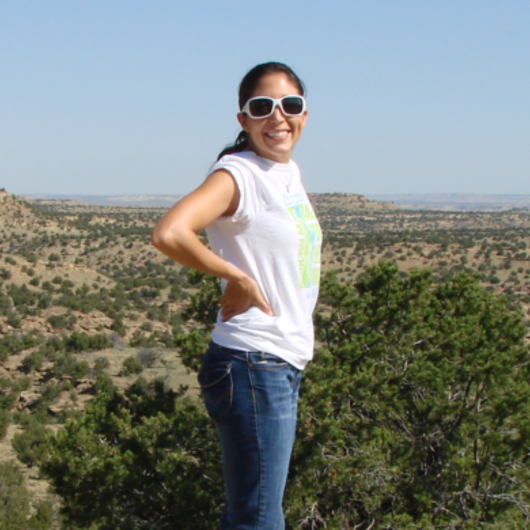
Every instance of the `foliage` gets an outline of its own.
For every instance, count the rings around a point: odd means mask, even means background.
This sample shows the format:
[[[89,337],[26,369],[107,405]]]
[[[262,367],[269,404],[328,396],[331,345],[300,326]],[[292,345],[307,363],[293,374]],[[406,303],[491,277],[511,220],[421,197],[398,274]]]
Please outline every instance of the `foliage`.
[[[2,440],[5,436],[11,420],[11,415],[9,411],[2,408],[0,408],[0,440]]]
[[[14,462],[0,462],[0,494],[0,530],[46,530],[51,527],[52,519],[52,511],[50,505],[46,503],[41,503],[36,507],[36,511],[31,517],[29,516],[30,506],[30,500],[25,481],[21,471]]]
[[[212,329],[217,319],[217,314],[219,309],[219,305],[218,301],[221,295],[220,281],[217,278],[198,271],[190,270],[188,274],[190,284],[200,289],[190,298],[190,303],[184,312],[185,319],[193,319],[210,329]]]
[[[7,315],[6,323],[10,326],[15,329],[20,329],[21,327],[21,323],[22,323],[21,319],[17,314],[12,312],[8,312]]]
[[[15,403],[18,398],[18,394],[12,391],[7,391],[3,390],[5,391],[0,391],[0,410],[5,411],[9,411],[13,407]]]
[[[119,373],[120,376],[128,376],[142,373],[144,368],[134,357],[127,357],[123,362],[123,366]]]
[[[66,328],[71,329],[77,320],[77,318],[73,315],[69,315],[61,314],[59,315],[52,315],[47,318],[47,322],[51,325],[54,330],[62,329]]]
[[[2,478],[0,481],[0,530],[23,530],[27,529],[27,519],[29,511],[29,496],[25,486],[24,478],[20,470],[14,462],[0,462],[0,475]]]
[[[111,344],[107,335],[103,334],[88,335],[86,332],[74,332],[69,336],[64,338],[63,343],[63,348],[68,352],[96,351],[105,349],[111,347]]]
[[[71,390],[73,387],[72,383],[68,378],[59,382],[52,380],[48,381],[41,390],[42,397],[40,403],[41,408],[47,407],[51,403],[63,392]],[[61,372],[59,372],[60,376],[65,375]],[[75,367],[75,363],[73,366]]]
[[[31,384],[31,379],[27,377],[20,377],[13,379],[6,377],[0,377],[0,411],[9,411],[18,399],[20,392],[28,389]],[[6,417],[4,415],[4,421],[6,421]]]
[[[34,370],[37,371],[41,369],[44,360],[44,356],[41,351],[37,350],[32,352],[23,359],[21,363],[20,370],[25,373],[29,373]]]
[[[48,448],[47,441],[51,435],[51,431],[33,420],[23,432],[15,434],[13,438],[12,445],[20,461],[30,467],[34,465],[42,465],[46,460],[48,456]]]
[[[9,334],[0,338],[0,361],[5,361],[9,355],[17,354],[38,344],[39,340],[37,337],[31,335]]]
[[[50,302],[49,296],[30,289],[24,284],[20,286],[13,284],[11,284],[7,290],[7,293],[10,297],[14,305],[20,313],[24,315],[29,314],[36,314],[38,309],[47,308]]]
[[[427,529],[521,528],[528,524],[529,503],[527,456],[530,439],[530,397],[528,351],[524,341],[526,330],[521,314],[509,308],[504,298],[496,297],[479,286],[475,278],[462,274],[437,284],[429,270],[400,274],[394,264],[382,262],[366,271],[354,286],[338,283],[332,275],[323,281],[322,299],[327,304],[316,317],[319,337],[324,346],[305,374],[300,403],[300,419],[285,507],[292,528]],[[161,382],[147,384],[142,378],[122,396],[110,385],[92,402],[85,417],[71,420],[50,444],[52,457],[44,468],[63,500],[66,519],[82,528],[96,522],[99,528],[216,528],[221,491],[216,437],[201,407],[181,396],[168,393]],[[188,364],[197,363],[215,306],[215,284],[205,281],[188,316],[206,318],[206,323],[178,339],[188,349]]]
[[[87,362],[85,361],[78,362],[73,355],[66,353],[55,359],[53,371],[56,377],[61,378],[65,376],[70,376],[76,380],[86,377],[90,370]]]
[[[43,503],[38,504],[35,512],[32,516],[28,522],[28,530],[46,530],[50,528],[53,520],[53,512],[52,508],[50,504],[46,502],[41,502]]]
[[[199,290],[190,299],[190,303],[184,312],[183,316],[187,319],[192,319],[200,325],[200,329],[195,329],[190,332],[181,332],[176,334],[174,344],[178,348],[181,359],[184,365],[189,369],[194,371],[198,371],[203,356],[210,341],[210,333],[213,328],[217,318],[217,314],[219,307],[218,301],[221,294],[220,285],[218,279],[200,272],[190,270],[189,275],[190,283],[195,286],[200,286]]]
[[[126,334],[126,329],[121,316],[120,315],[116,315],[111,325],[111,329],[116,333],[119,338],[124,337]]]
[[[96,381],[94,385],[94,390],[96,394],[108,394],[110,395],[114,393],[116,389],[111,376],[110,376],[104,372],[99,372],[96,376]]]
[[[504,517],[524,527],[530,511],[529,471],[526,463],[530,441],[530,411],[529,358],[522,315],[507,308],[505,299],[488,294],[471,276],[461,275],[435,286],[430,270],[415,271],[403,276],[392,263],[381,262],[361,276],[355,286],[338,283],[332,275],[324,280],[322,292],[330,311],[317,316],[319,336],[325,345],[306,374],[300,405],[300,422],[288,500],[290,521],[302,521],[301,528],[462,528],[495,528]]]
[[[217,510],[222,497],[218,442],[209,419],[198,405],[184,396],[185,388],[177,393],[165,388],[160,380],[148,383],[140,378],[123,396],[115,392],[98,394],[88,406],[85,416],[69,421],[50,443],[51,458],[42,468],[63,500],[63,515],[69,523],[81,528],[87,528],[94,523],[101,529],[141,529],[158,530],[175,528],[194,530],[212,529],[218,518]]]
[[[152,367],[156,362],[161,357],[163,352],[160,348],[147,347],[143,347],[138,350],[136,357],[137,362],[143,367],[148,368]]]
[[[96,376],[98,375],[110,367],[110,362],[108,358],[104,357],[99,357],[94,361],[93,371]]]
[[[477,454],[488,450],[489,435],[508,433],[523,405],[515,403],[511,417],[501,421],[498,432],[488,427],[486,408],[502,409],[502,401],[486,383],[474,425],[468,410],[452,437],[438,432],[458,411],[458,391],[456,373],[463,378],[470,363],[485,367],[478,355],[469,352],[456,362],[448,353],[449,366],[434,367],[448,372],[437,388],[438,378],[424,348],[436,349],[429,342],[441,337],[441,321],[433,324],[434,335],[416,346],[408,334],[423,341],[419,326],[406,320],[389,324],[389,334],[365,343],[372,349],[363,357],[358,353],[362,340],[350,339],[355,333],[370,338],[364,318],[371,318],[377,313],[364,302],[369,294],[329,279],[324,282],[322,301],[328,304],[319,317],[319,337],[324,347],[305,373],[300,406],[300,425],[286,506],[292,526],[346,528],[355,520],[361,530],[374,521],[374,528],[460,528],[524,528],[527,480],[521,477],[528,462],[518,469],[518,449],[508,450],[503,464],[515,466],[513,488],[520,480],[520,503],[512,508],[497,507],[515,496],[508,485],[488,513],[476,508],[481,502],[469,498],[485,490],[475,489],[469,463],[471,451],[459,443],[464,439],[477,440]],[[43,361],[56,361],[55,371],[42,372],[42,399],[25,409],[32,413],[12,412],[17,421],[28,428],[37,415],[47,422],[47,408],[59,394],[72,388],[72,380],[87,372],[88,366],[76,362],[75,355],[62,355],[86,350],[87,340],[82,334],[69,341],[66,333],[46,339],[22,333],[32,325],[25,317],[42,314],[45,320],[61,306],[70,310],[47,321],[55,329],[73,331],[76,319],[71,313],[101,311],[110,318],[114,344],[127,335],[125,320],[148,320],[142,331],[132,336],[131,345],[148,348],[177,347],[188,369],[197,370],[218,311],[219,281],[191,272],[157,256],[146,245],[153,222],[162,212],[154,209],[139,209],[134,212],[101,209],[96,213],[81,214],[65,205],[65,213],[47,213],[47,218],[69,232],[60,233],[41,224],[26,234],[0,229],[2,262],[7,253],[14,255],[0,264],[0,359],[37,347],[17,368],[29,371],[39,367]],[[374,263],[380,256],[392,256],[402,269],[429,264],[435,267],[432,277],[425,279],[425,298],[463,277],[460,273],[478,271],[480,282],[492,292],[504,292],[513,308],[522,302],[528,314],[530,276],[528,215],[517,211],[491,214],[432,212],[391,212],[372,215],[340,208],[319,212],[323,224],[332,228],[325,235],[324,257],[342,279],[358,277],[367,263]],[[81,288],[71,281],[65,260],[68,251],[69,259],[102,275]],[[416,470],[429,451],[417,441],[420,426],[424,430],[426,443],[441,444],[440,454],[421,476]],[[97,377],[94,392],[112,396],[118,391],[99,363],[90,374]],[[0,408],[10,413],[22,389],[9,386],[0,390]],[[405,312],[413,308],[428,328],[434,318],[422,314],[434,305],[412,300]],[[435,524],[432,512],[452,492],[463,513],[443,504]],[[394,281],[390,273],[377,289],[368,289],[388,313],[381,290]],[[496,487],[491,469],[498,461],[486,459],[481,477]],[[458,319],[445,322],[450,337],[467,347],[458,335]],[[186,313],[177,312],[188,293],[181,288],[190,288],[195,295]],[[37,272],[46,259],[51,270],[46,281]],[[488,297],[479,289],[477,300],[485,305],[501,299]],[[516,364],[501,350],[505,373]],[[459,333],[472,345],[473,340],[463,322]],[[382,379],[385,370],[409,384]],[[507,407],[511,407],[501,371],[499,377]],[[517,426],[511,434],[524,440],[525,433]],[[460,480],[460,486],[451,483],[450,469]],[[17,285],[22,271],[29,287]],[[428,383],[418,380],[420,364]],[[364,481],[366,492],[360,501],[357,496]],[[408,283],[417,272],[395,281]],[[153,502],[153,507],[164,513],[166,506]],[[433,484],[439,484],[442,491],[435,497]],[[397,463],[389,480],[389,462]],[[33,277],[29,264],[39,264]],[[399,430],[412,429],[409,439]],[[431,413],[422,413],[421,399]],[[431,473],[438,465],[441,470],[438,476]],[[521,383],[516,373],[513,378],[516,386]],[[400,286],[392,296],[402,296]],[[406,375],[399,361],[405,359]],[[450,402],[446,395],[456,391]],[[516,419],[524,427],[524,417]]]

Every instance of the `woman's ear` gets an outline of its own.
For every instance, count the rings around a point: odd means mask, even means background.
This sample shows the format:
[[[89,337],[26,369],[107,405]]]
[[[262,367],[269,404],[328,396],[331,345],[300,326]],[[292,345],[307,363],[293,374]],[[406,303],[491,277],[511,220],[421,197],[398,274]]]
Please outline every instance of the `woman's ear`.
[[[248,116],[246,114],[242,113],[238,113],[237,116],[238,121],[241,127],[244,131],[248,132],[247,123]]]

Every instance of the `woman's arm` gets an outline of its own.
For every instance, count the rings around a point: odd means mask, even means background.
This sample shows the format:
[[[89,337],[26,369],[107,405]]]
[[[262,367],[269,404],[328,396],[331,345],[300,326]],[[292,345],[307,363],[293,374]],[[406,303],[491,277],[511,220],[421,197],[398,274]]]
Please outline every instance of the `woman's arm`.
[[[218,256],[204,245],[196,234],[219,217],[234,214],[239,203],[239,190],[233,178],[227,171],[220,170],[211,174],[201,186],[175,204],[163,218],[156,224],[151,237],[151,243],[159,250],[172,259],[186,266],[224,279],[228,282],[223,295],[220,300],[222,317],[225,321],[238,314],[245,312],[253,304],[267,314],[272,315],[272,310],[265,300],[256,282],[236,267]]]

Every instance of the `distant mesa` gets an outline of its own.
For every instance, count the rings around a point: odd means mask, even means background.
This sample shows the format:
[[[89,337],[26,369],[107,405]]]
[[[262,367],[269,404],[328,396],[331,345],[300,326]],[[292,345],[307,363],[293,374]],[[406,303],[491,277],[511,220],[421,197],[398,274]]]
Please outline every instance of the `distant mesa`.
[[[55,200],[73,202],[86,205],[109,206],[160,207],[170,207],[180,199],[183,195],[113,195],[109,196],[105,195],[93,195],[47,194],[28,194],[23,196],[29,201],[41,203],[45,201]]]
[[[126,196],[116,196],[108,197],[107,200],[111,202],[115,201],[124,204],[132,204],[137,205],[141,203],[164,202],[169,202],[173,204],[183,196],[172,196],[142,195],[134,196],[128,195]]]
[[[424,210],[449,211],[483,211],[488,212],[512,210],[513,209],[530,209],[530,195],[520,194],[500,194],[496,195],[476,194],[442,193],[437,194],[394,194],[368,195],[369,198],[376,201],[391,201],[403,209]]]
[[[169,208],[184,196],[182,195],[114,195],[110,196],[72,195],[48,195],[25,195],[26,200],[40,204],[48,204],[52,201],[64,201],[72,205],[79,204],[99,206],[144,207]],[[337,206],[347,210],[357,210],[361,209],[378,210],[399,209],[394,204],[367,199],[362,194],[338,193],[329,193],[309,194],[314,205],[319,209]]]
[[[489,212],[516,209],[530,209],[530,195],[519,194],[493,195],[448,193],[444,194],[370,194],[366,196],[358,194],[338,192],[334,193],[314,193],[309,195],[316,207],[322,208],[339,204],[348,209],[393,210],[400,209],[444,211],[482,211]],[[26,194],[22,196],[30,203],[46,204],[50,201],[64,201],[72,205],[81,205],[135,207],[168,208],[180,200],[184,195],[85,195],[63,194]],[[4,189],[0,195],[10,195]]]
[[[359,194],[337,193],[329,193],[309,194],[312,203],[317,210],[331,212],[335,209],[340,209],[342,213],[346,213],[350,211],[368,210],[372,211],[391,210],[396,210],[400,208],[391,202],[379,202],[368,199],[364,196]]]

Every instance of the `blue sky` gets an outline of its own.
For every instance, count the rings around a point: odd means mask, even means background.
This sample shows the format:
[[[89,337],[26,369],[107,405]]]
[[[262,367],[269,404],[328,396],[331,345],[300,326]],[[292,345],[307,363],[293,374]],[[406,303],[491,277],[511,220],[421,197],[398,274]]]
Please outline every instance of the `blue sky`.
[[[16,194],[183,194],[198,186],[219,151],[237,136],[237,85],[246,71],[259,62],[279,60],[292,66],[308,86],[309,121],[293,156],[300,166],[308,191],[372,194],[449,193],[530,194],[530,2],[526,0],[326,0],[270,0],[266,2],[235,0],[0,0],[0,186]]]

